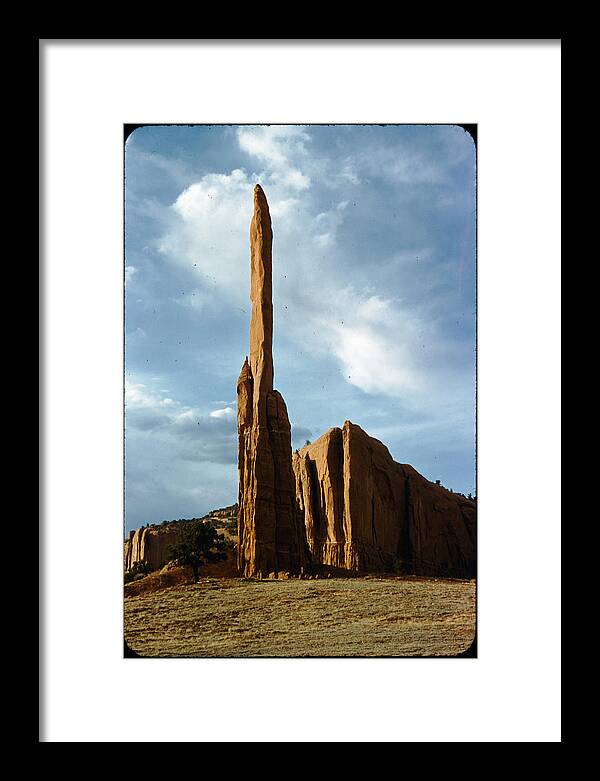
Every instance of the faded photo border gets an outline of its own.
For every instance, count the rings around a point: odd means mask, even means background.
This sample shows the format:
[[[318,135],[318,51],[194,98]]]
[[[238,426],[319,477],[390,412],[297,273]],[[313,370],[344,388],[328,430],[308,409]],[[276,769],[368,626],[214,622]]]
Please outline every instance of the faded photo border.
[[[559,740],[560,578],[560,504],[555,497],[533,496],[531,488],[559,470],[560,342],[560,41],[297,41],[112,41],[40,40],[42,403],[40,549],[40,740],[47,742],[317,741],[386,742]],[[122,430],[123,322],[122,299],[122,165],[124,124],[197,124],[283,123],[288,124],[440,124],[456,118],[478,126],[478,561],[479,657],[457,666],[449,659],[268,659],[250,668],[246,659],[138,660],[134,664],[122,658]],[[335,724],[309,692],[338,691]],[[269,75],[269,89],[252,93],[248,60]],[[232,708],[252,703],[253,723],[231,720]],[[448,721],[444,703],[461,702],[461,718]],[[130,702],[138,703],[140,718],[128,719]],[[284,721],[273,702],[291,706]],[[157,710],[171,714],[168,722],[151,717]],[[515,480],[507,500],[507,474]],[[542,537],[545,556],[535,556]],[[336,60],[335,76],[325,64]]]

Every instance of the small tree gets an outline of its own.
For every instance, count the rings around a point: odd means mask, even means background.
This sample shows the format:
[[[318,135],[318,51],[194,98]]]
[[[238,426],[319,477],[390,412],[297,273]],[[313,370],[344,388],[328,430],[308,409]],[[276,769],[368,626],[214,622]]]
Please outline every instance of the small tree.
[[[226,555],[227,544],[223,535],[218,533],[212,523],[198,520],[181,524],[179,541],[168,548],[168,556],[180,565],[192,567],[194,582],[198,582],[201,564],[224,560]]]

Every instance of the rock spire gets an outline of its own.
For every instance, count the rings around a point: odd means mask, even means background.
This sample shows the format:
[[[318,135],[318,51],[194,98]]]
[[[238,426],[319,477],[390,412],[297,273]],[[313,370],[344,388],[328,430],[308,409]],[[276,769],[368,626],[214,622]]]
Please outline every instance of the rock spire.
[[[267,198],[259,184],[254,190],[254,211],[250,229],[251,269],[251,297],[250,352],[242,367],[237,384],[239,500],[238,529],[238,567],[245,576],[267,576],[274,572],[300,573],[307,563],[307,548],[303,520],[297,513],[295,480],[292,466],[291,429],[285,403],[280,393],[273,389],[273,366],[272,345],[273,323],[272,288],[272,228]]]

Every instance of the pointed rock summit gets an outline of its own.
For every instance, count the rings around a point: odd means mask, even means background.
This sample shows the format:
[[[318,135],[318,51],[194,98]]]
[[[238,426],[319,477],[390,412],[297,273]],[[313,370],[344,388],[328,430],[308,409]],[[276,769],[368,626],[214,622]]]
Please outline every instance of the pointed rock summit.
[[[265,424],[266,406],[260,403],[273,388],[273,366],[272,347],[273,325],[272,286],[272,227],[269,209],[266,197],[260,185],[256,185],[254,192],[254,212],[250,228],[251,266],[251,296],[252,310],[250,329],[250,369],[254,384],[253,409],[260,423]]]
[[[285,403],[280,393],[273,389],[273,367],[272,346],[273,324],[272,287],[272,227],[267,199],[259,184],[254,190],[254,211],[250,229],[251,269],[251,296],[250,353],[243,365],[237,382],[239,501],[238,530],[238,567],[245,576],[267,576],[272,573],[283,572],[297,575],[306,564],[307,546],[302,519],[297,515],[295,480],[292,466],[291,429]]]

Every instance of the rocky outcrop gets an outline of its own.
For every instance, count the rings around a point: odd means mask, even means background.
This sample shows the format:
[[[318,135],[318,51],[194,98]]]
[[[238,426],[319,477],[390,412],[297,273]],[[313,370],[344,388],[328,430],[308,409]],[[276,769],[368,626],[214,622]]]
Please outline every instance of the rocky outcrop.
[[[251,293],[252,311],[250,329],[250,358],[245,360],[237,383],[239,496],[238,527],[238,567],[245,576],[266,576],[270,573],[282,571],[297,573],[306,565],[307,550],[303,524],[296,511],[294,474],[292,468],[291,429],[285,403],[280,393],[273,388],[272,334],[273,330],[272,283],[272,229],[268,204],[262,188],[258,184],[254,191],[254,211],[250,231],[251,259]]]
[[[124,544],[124,568],[126,572],[130,570],[136,562],[143,562],[149,565],[151,569],[159,569],[169,560],[168,553],[168,547],[179,540],[179,530],[175,524],[170,526],[147,526],[130,532],[129,537]]]
[[[358,426],[346,421],[342,429],[332,428],[316,441],[295,452],[293,459],[298,510],[304,516],[308,546],[314,563],[355,572],[377,572],[390,571],[416,575],[467,578],[475,577],[476,545],[476,507],[475,502],[428,481],[409,465],[395,463],[385,445],[368,435]]]
[[[143,562],[149,565],[152,570],[159,569],[169,562],[168,550],[169,546],[178,542],[180,538],[180,524],[197,520],[202,520],[210,523],[231,537],[230,531],[235,535],[237,521],[238,505],[234,505],[214,510],[201,518],[166,522],[160,525],[149,525],[130,531],[129,536],[124,543],[124,568],[126,572],[130,570],[136,562]]]
[[[213,510],[208,514],[207,519],[213,521],[217,523],[220,521],[227,521],[233,518],[237,518],[238,511],[239,509],[237,503],[236,504],[219,509]]]
[[[254,211],[250,232],[251,254],[251,295],[250,354],[244,362],[237,383],[238,457],[239,484],[238,505],[238,568],[243,575],[277,578],[327,568],[359,573],[388,571],[417,575],[468,578],[475,576],[476,542],[476,503],[427,480],[408,465],[396,463],[383,443],[367,435],[361,428],[347,421],[342,428],[334,428],[292,456],[290,424],[284,399],[273,387],[272,229],[267,200],[259,185],[254,190]]]

